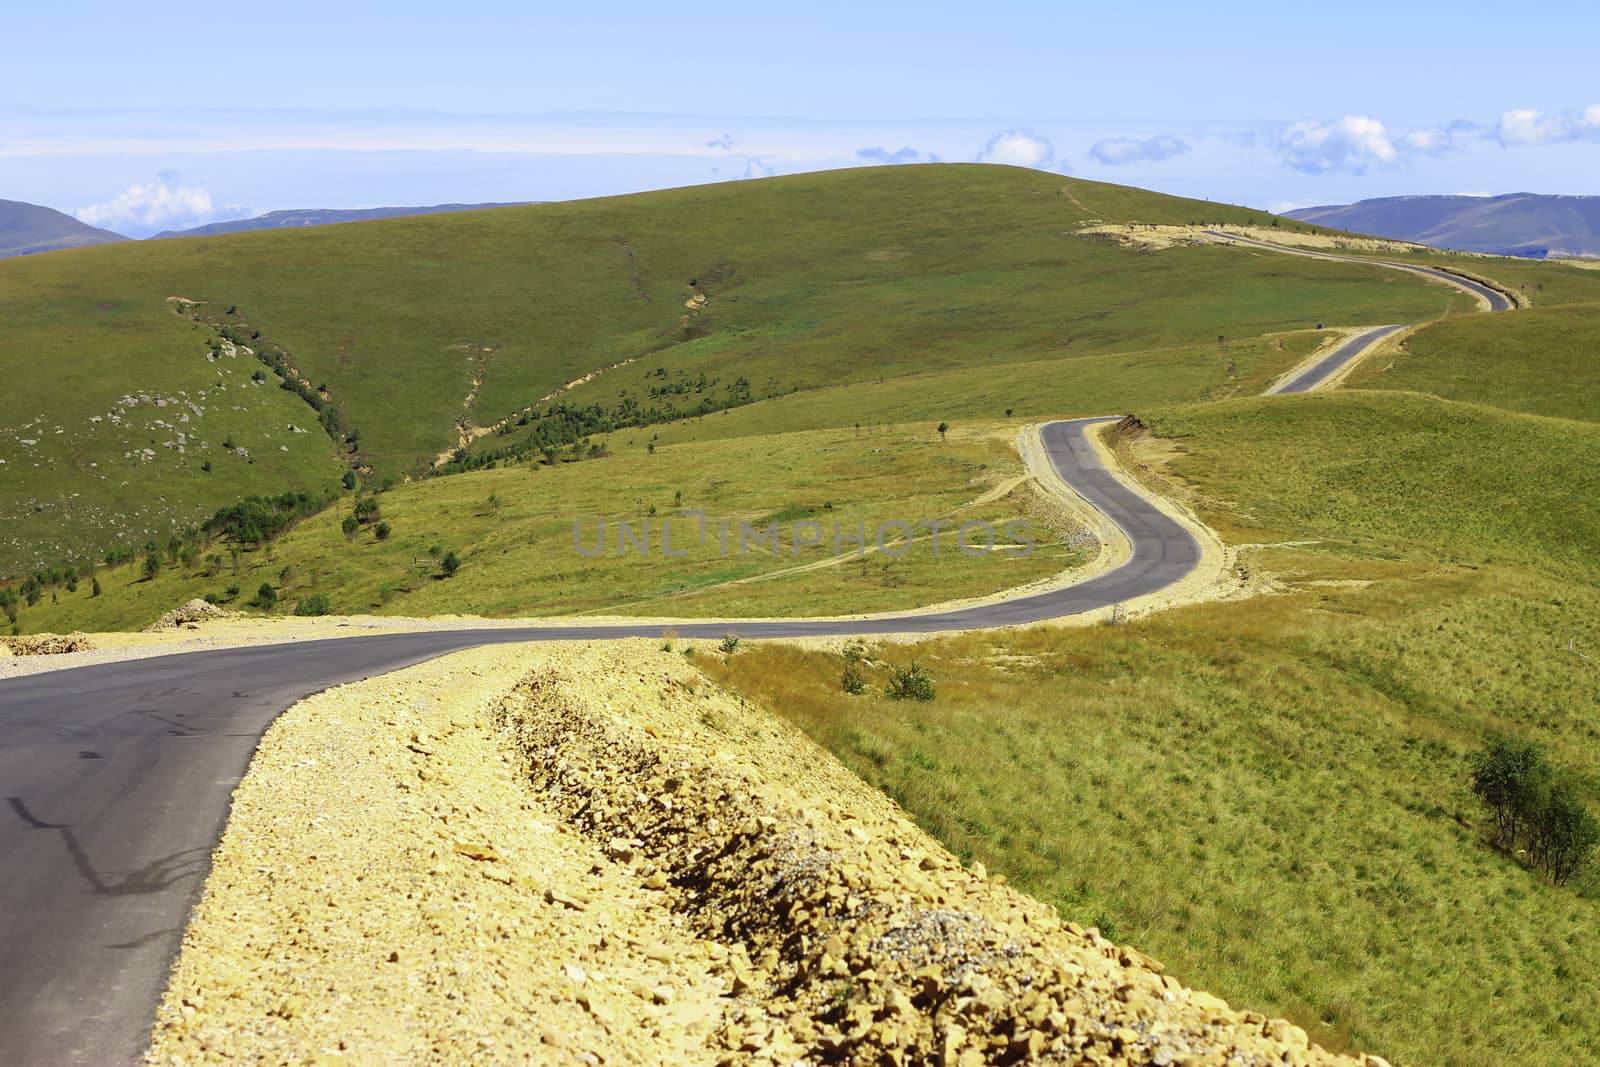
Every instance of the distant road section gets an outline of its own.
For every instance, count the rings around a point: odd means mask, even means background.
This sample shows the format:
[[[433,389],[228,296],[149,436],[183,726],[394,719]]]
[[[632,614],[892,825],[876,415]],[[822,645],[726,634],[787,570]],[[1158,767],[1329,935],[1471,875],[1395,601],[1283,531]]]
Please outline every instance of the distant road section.
[[[1513,311],[1517,306],[1505,292],[1471,278],[1446,270],[1386,260],[1341,255],[1283,245],[1240,236],[1223,231],[1207,230],[1209,236],[1238,244],[1257,247],[1271,251],[1320,259],[1383,267],[1415,274],[1453,286],[1485,301],[1489,312]]]
[[[1387,338],[1410,327],[1403,325],[1390,325],[1365,330],[1348,339],[1333,351],[1310,367],[1268,390],[1268,394],[1281,394],[1302,393],[1315,390],[1347,365]]]

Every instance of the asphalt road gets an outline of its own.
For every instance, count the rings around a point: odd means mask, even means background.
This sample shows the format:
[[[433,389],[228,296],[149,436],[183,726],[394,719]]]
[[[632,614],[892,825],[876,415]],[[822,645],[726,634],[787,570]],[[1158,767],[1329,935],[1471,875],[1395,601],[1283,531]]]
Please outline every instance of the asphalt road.
[[[0,882],[0,1062],[32,1065],[133,1063],[140,1056],[189,912],[200,893],[211,850],[222,833],[232,791],[246,770],[259,736],[284,708],[321,689],[397,669],[463,648],[488,643],[660,636],[658,624],[574,626],[399,634],[200,652],[84,667],[0,681],[0,843],[6,866]],[[1188,531],[1106,471],[1084,433],[1101,418],[1047,424],[1041,434],[1049,459],[1067,483],[1118,524],[1134,546],[1130,560],[1110,572],[1072,587],[966,609],[855,620],[686,623],[672,627],[683,638],[919,633],[1028,623],[1099,609],[1166,587],[1196,568],[1200,550]]]
[[[0,857],[0,1065],[127,1064],[139,1061],[187,918],[202,888],[211,850],[223,831],[230,799],[264,730],[288,705],[330,686],[381,674],[464,648],[488,643],[660,636],[658,624],[572,626],[399,634],[200,652],[71,669],[0,681]],[[1024,624],[1100,609],[1167,587],[1196,568],[1200,548],[1184,528],[1106,471],[1084,433],[1102,418],[1050,423],[1041,430],[1047,456],[1065,481],[1119,526],[1132,543],[1131,559],[1104,575],[1063,589],[952,611],[842,620],[686,623],[672,627],[683,638],[923,633]],[[1298,392],[1314,388],[1375,340],[1404,327],[1381,327],[1354,338],[1276,390]],[[1315,253],[1219,234],[1276,251],[1385,266],[1431,276],[1485,297],[1495,311],[1513,306],[1502,293],[1458,276],[1421,267]]]
[[[1239,244],[1257,247],[1271,251],[1319,259],[1383,267],[1415,274],[1450,285],[1487,300],[1489,312],[1512,311],[1516,306],[1504,292],[1462,275],[1447,270],[1399,262],[1321,252],[1248,238],[1222,231],[1206,231],[1208,235]]]
[[[1392,335],[1410,327],[1403,325],[1391,325],[1365,330],[1353,336],[1322,359],[1268,391],[1274,394],[1301,393],[1315,390],[1347,364],[1372,346]]]

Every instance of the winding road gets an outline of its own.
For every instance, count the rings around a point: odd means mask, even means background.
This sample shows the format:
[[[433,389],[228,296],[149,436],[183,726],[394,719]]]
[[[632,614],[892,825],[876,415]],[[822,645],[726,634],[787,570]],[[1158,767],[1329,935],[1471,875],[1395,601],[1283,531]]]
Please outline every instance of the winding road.
[[[280,712],[311,693],[481,644],[660,636],[662,624],[556,626],[405,633],[189,653],[63,670],[0,681],[0,857],[0,1063],[113,1065],[139,1062],[190,909],[199,897],[211,851],[223,832],[232,791],[244,774],[259,737]],[[935,612],[817,621],[697,622],[672,625],[683,638],[718,638],[729,631],[748,638],[925,633],[1032,623],[1101,609],[1168,587],[1196,569],[1201,549],[1187,529],[1108,470],[1087,435],[1103,418],[1048,423],[1040,430],[1046,456],[1063,481],[1122,530],[1132,546],[1131,557],[1113,570],[1079,584],[999,602]],[[1301,392],[1316,388],[1355,358],[1404,326],[1384,326],[1355,335],[1271,391]],[[1509,308],[1505,295],[1474,281],[1426,268],[1354,258],[1358,262],[1427,274]],[[1246,241],[1276,251],[1344,258]]]

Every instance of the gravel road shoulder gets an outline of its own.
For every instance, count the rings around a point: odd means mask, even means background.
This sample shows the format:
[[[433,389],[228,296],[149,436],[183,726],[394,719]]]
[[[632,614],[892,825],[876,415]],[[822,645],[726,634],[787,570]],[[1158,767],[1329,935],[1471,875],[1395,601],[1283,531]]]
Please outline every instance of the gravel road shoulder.
[[[788,724],[714,687],[683,655],[638,642],[477,649],[316,696],[288,711],[269,731],[243,783],[155,1026],[151,1062],[394,1063],[1005,1063],[1355,1064],[1309,1045],[1303,1031],[1187,989],[1151,959],[1060,920],[1051,909],[952,857],[899,811]]]

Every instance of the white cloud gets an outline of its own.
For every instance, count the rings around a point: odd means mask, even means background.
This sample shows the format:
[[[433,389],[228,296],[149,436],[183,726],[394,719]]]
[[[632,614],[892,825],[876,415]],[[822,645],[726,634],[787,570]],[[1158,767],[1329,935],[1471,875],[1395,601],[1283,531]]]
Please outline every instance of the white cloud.
[[[1321,206],[1325,202],[1317,200],[1274,200],[1266,202],[1266,209],[1270,214],[1283,215],[1289,212],[1306,208]]]
[[[1277,136],[1277,147],[1281,158],[1291,168],[1310,174],[1342,172],[1359,175],[1373,165],[1390,165],[1397,161],[1399,154],[1383,122],[1369,116],[1347,116],[1333,122],[1303,120],[1290,125]]]
[[[976,162],[1003,164],[1040,169],[1048,169],[1054,158],[1054,150],[1049,140],[1026,129],[1005,130],[994,135],[976,157]]]
[[[1141,162],[1160,162],[1190,151],[1190,146],[1176,137],[1163,135],[1141,140],[1123,137],[1102,139],[1089,148],[1089,155],[1106,166],[1118,166]]]
[[[890,151],[882,147],[875,146],[858,149],[855,154],[856,158],[869,162],[881,164],[893,164],[931,162],[939,162],[938,157],[931,153],[927,153],[908,147]]]
[[[705,143],[706,148],[726,151],[731,150],[735,147],[736,142],[731,133],[724,133],[719,137]]]
[[[1502,146],[1508,147],[1580,141],[1600,141],[1600,104],[1590,106],[1579,114],[1553,114],[1534,109],[1512,109],[1503,114],[1496,129],[1496,138]]]
[[[82,207],[73,212],[79,220],[88,224],[141,235],[165,229],[185,228],[211,222],[221,214],[236,215],[243,213],[239,205],[215,205],[209,192],[201,187],[184,185],[176,171],[162,171],[152,182],[132,184],[111,200]]]
[[[742,178],[757,178],[773,176],[777,173],[776,169],[763,161],[754,157],[747,159],[747,164]]]

